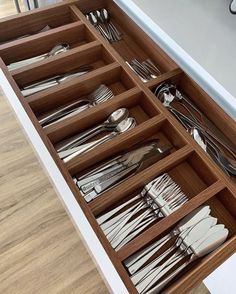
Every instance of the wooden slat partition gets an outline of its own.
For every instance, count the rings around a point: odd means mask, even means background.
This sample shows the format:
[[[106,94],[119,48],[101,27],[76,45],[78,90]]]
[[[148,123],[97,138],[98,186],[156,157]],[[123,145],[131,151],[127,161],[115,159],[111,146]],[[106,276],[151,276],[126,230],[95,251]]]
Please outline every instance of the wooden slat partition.
[[[46,59],[35,64],[28,65],[21,69],[15,70],[12,74],[15,80],[20,87],[46,78],[55,75],[66,73],[80,67],[88,64],[94,67],[92,70],[113,62],[112,58],[108,55],[106,59],[102,55],[105,49],[96,41],[92,42],[70,50],[64,53],[63,55],[61,54],[51,57],[48,61]],[[96,62],[100,61],[102,63],[97,66]]]
[[[102,211],[107,209],[111,205],[124,197],[124,192],[126,196],[135,192],[139,186],[143,185],[143,186],[155,177],[174,166],[186,159],[193,151],[189,146],[186,146],[173,153],[167,157],[156,163],[151,166],[138,174],[127,180],[110,191],[105,192],[102,196],[97,199],[93,200],[89,205],[95,216],[99,215]],[[110,196],[110,195],[112,194],[112,200]]]
[[[131,255],[171,229],[177,222],[200,205],[208,204],[212,207],[216,217],[228,224],[230,232],[228,241],[215,252],[192,265],[167,288],[165,293],[185,293],[198,283],[236,250],[235,234],[236,230],[235,216],[232,209],[236,204],[236,185],[211,160],[155,96],[152,92],[158,84],[167,81],[175,82],[193,102],[221,129],[225,131],[229,139],[236,145],[236,123],[218,107],[211,98],[178,67],[165,52],[158,47],[113,1],[101,0],[92,1],[80,0],[78,1],[69,1],[9,18],[0,22],[0,42],[9,40],[22,34],[34,33],[45,24],[52,25],[52,30],[21,39],[0,44],[0,55],[6,65],[13,62],[47,52],[58,41],[71,43],[71,49],[67,52],[9,73],[5,65],[0,61],[1,66],[24,107],[64,177],[119,274],[130,293],[137,293],[122,262]],[[97,216],[140,190],[146,183],[164,172],[169,172],[180,185],[190,200],[186,204],[169,216],[156,223],[115,253],[96,220]],[[162,143],[168,143],[174,146],[171,154],[124,181],[88,204],[79,191],[72,178],[76,173],[81,173],[97,164],[148,140],[159,138]],[[138,122],[138,126],[89,152],[77,157],[65,164],[59,159],[53,145],[61,140],[102,121],[113,111],[120,107],[127,107]],[[87,95],[102,83],[114,90],[113,99],[83,112],[78,116],[72,117],[43,129],[39,124],[37,117],[60,106]],[[18,88],[62,71],[66,72],[85,64],[93,64],[95,69],[85,75],[49,89],[24,98]],[[123,34],[121,42],[109,44],[86,19],[83,13],[102,8],[107,7],[114,22]],[[136,56],[140,58],[150,58],[160,67],[162,75],[144,84],[128,66],[125,61]],[[23,24],[19,30],[18,26],[19,20]]]
[[[103,145],[99,146],[94,150],[92,150],[87,153],[83,154],[79,157],[75,157],[75,158],[67,163],[66,166],[70,173],[73,175],[90,166],[94,164],[107,158],[107,155],[113,156],[115,153],[123,151],[123,152],[129,148],[140,142],[140,138],[142,139],[141,135],[146,136],[151,135],[153,128],[157,129],[159,124],[163,123],[163,116],[161,115],[148,120],[141,125],[125,133],[120,135],[112,140]]]
[[[105,79],[108,83],[112,83],[121,72],[121,68],[118,63],[115,62],[110,64],[92,71],[87,74],[69,81],[67,83],[61,84],[50,89],[32,95],[25,98],[26,100],[34,111],[38,112],[40,108],[47,110],[47,109],[51,104],[50,100],[54,99],[55,101],[63,98],[64,97],[72,95],[76,92],[82,91],[82,96],[84,92],[89,90],[90,86],[93,91],[95,86],[99,83],[104,83]],[[65,101],[71,101],[65,99]]]
[[[15,16],[11,16],[0,20],[0,43],[5,42],[23,35],[34,33],[41,30],[47,25],[48,25],[52,28],[60,26],[74,21],[71,11],[69,6],[64,3],[54,6],[49,9],[43,8],[39,10],[27,12],[21,15],[21,22],[19,26],[19,19]]]
[[[126,107],[126,108],[130,107],[135,104],[142,94],[137,88],[134,88],[121,94],[106,102],[101,104],[96,107],[89,108],[89,109],[81,113],[81,115],[68,118],[67,120],[56,123],[45,128],[45,131],[52,142],[54,143],[58,142],[64,138],[62,137],[67,137],[71,136],[75,133],[87,128],[91,127],[96,124],[100,123],[104,120],[105,121],[108,116],[114,111],[119,108]]]
[[[130,256],[138,250],[142,248],[146,244],[147,244],[151,241],[157,236],[161,234],[169,228],[171,227],[192,211],[203,204],[209,199],[213,197],[216,193],[220,192],[224,187],[224,184],[220,181],[218,181],[199,194],[189,201],[179,209],[166,218],[161,219],[158,223],[147,230],[121,249],[118,253],[120,259],[123,260]]]
[[[57,44],[62,43],[66,43],[72,48],[76,47],[81,45],[96,40],[87,29],[81,21],[76,21],[76,22],[59,27],[48,31],[44,33],[33,35],[25,39],[20,39],[16,41],[2,45],[0,47],[0,55],[6,64],[8,64],[39,55],[44,54],[48,52]]]

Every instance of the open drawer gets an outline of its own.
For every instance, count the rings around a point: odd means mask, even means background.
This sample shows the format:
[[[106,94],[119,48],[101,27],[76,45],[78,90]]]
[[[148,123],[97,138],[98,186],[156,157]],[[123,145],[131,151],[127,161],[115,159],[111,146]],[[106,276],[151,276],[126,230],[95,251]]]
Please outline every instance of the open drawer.
[[[186,293],[193,288],[236,251],[236,214],[236,193],[235,176],[227,176],[193,139],[160,98],[155,96],[155,90],[164,83],[171,83],[197,107],[210,123],[223,133],[228,143],[236,149],[236,123],[187,75],[171,60],[169,56],[142,31],[113,1],[100,0],[96,1],[80,0],[63,3],[30,12],[1,21],[0,26],[0,46],[1,68],[15,92],[18,99],[34,126],[70,190],[74,199],[83,211],[81,219],[85,217],[103,248],[122,284],[120,289],[110,284],[114,293],[139,293],[147,293],[136,287],[126,262],[144,250],[170,232],[184,218],[198,208],[205,206],[210,207],[212,217],[228,229],[227,239],[212,252],[199,258],[187,266],[163,286],[160,293]],[[119,109],[126,109],[136,122],[136,126],[66,161],[59,156],[58,145],[105,122],[111,114]],[[163,214],[163,207],[157,218],[147,214],[149,218],[144,218],[145,224],[127,233],[123,227],[132,228],[132,222],[142,216],[143,211],[136,207],[140,200],[142,209],[147,208],[141,201],[151,201],[153,210],[153,198],[146,198],[150,191],[143,192],[150,182],[167,178],[181,196],[172,210]],[[86,66],[91,66],[84,74],[70,79],[58,80],[51,86],[25,96],[23,90],[32,85],[56,77],[60,79],[62,74],[68,74]],[[133,205],[138,209],[126,223],[120,223],[120,233],[116,228],[116,235],[109,235],[109,226],[100,221],[115,210],[114,218],[124,214]],[[58,43],[67,43],[70,49],[58,55],[48,57],[12,70],[8,66],[14,63],[48,53]],[[42,124],[42,118],[59,113],[80,100],[87,105],[80,111],[68,112],[68,117],[61,117],[46,126]],[[86,16],[97,11],[101,12],[104,7],[109,12],[111,27],[106,23],[92,23]],[[109,99],[95,100],[91,98],[101,85],[110,91]],[[104,180],[92,183],[86,179],[97,175],[103,168],[106,172]],[[118,30],[120,40],[108,42],[112,34],[111,30]],[[124,162],[129,164],[130,172],[117,179],[112,179],[127,168]],[[105,128],[104,134],[99,131],[93,139],[100,139],[112,131]],[[94,256],[99,262],[100,268],[107,267],[102,264],[98,251],[91,249]],[[61,195],[75,220],[75,209],[68,205],[66,197]],[[146,65],[145,60],[150,60],[159,73]],[[136,58],[145,70],[140,72],[140,65],[131,63]],[[223,148],[223,152],[233,161],[233,155]],[[50,30],[39,32],[46,25],[50,26]],[[122,233],[124,239],[118,242],[117,236]],[[155,258],[159,257],[164,252],[156,252]],[[180,110],[178,101],[173,106]],[[184,115],[189,115],[189,111],[185,108]],[[106,219],[115,223],[111,216]],[[24,35],[23,39],[12,40]],[[79,230],[81,225],[76,220]],[[92,249],[93,244],[87,243]],[[105,277],[109,282],[111,277]]]

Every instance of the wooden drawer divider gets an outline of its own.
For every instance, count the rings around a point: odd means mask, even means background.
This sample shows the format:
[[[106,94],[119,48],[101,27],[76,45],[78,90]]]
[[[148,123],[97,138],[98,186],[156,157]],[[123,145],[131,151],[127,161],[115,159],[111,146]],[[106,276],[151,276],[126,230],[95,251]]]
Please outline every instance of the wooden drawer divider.
[[[216,210],[224,206],[224,211],[221,217],[230,221],[233,213],[227,206],[236,207],[236,186],[211,160],[155,96],[152,91],[159,84],[165,81],[171,81],[178,84],[206,113],[210,105],[214,111],[209,116],[214,123],[216,112],[224,130],[227,125],[230,131],[228,137],[234,142],[236,134],[235,129],[235,122],[226,115],[194,81],[193,81],[149,38],[145,34],[134,22],[111,1],[100,0],[94,1],[80,0],[59,4],[55,6],[8,19],[5,24],[13,24],[14,30],[9,29],[8,35],[4,35],[6,40],[20,33],[16,26],[18,19],[26,20],[33,23],[35,28],[39,26],[47,18],[55,26],[49,31],[0,45],[0,55],[4,62],[0,62],[2,68],[41,137],[66,180],[81,207],[130,293],[138,293],[131,280],[122,262],[128,257],[151,242],[170,229],[181,219],[196,208],[206,203],[213,203]],[[189,201],[177,211],[153,225],[123,247],[117,253],[113,250],[96,220],[97,216],[119,202],[133,195],[145,185],[148,181],[165,172],[170,172],[184,183],[179,174],[182,167],[186,168],[185,175],[190,170],[192,185]],[[113,188],[88,204],[81,195],[72,178],[75,174],[80,173],[101,161],[120,153],[130,147],[156,136],[160,132],[175,146],[171,154]],[[60,160],[53,145],[61,140],[102,120],[113,111],[119,107],[131,107],[145,104],[149,110],[136,128],[129,131],[65,164]],[[72,117],[64,121],[42,129],[38,122],[37,117],[44,112],[75,99],[78,92],[85,95],[102,83],[110,85],[119,84],[114,98],[102,104],[81,113],[79,117]],[[190,270],[179,277],[169,286],[165,293],[185,293],[198,283],[236,250],[236,238],[233,234],[236,230],[232,224],[230,237],[227,242],[211,254],[205,257],[192,266]],[[95,62],[99,58],[103,61],[97,68],[83,76],[74,79],[65,83],[24,98],[18,88],[58,71],[63,67],[68,71],[73,69],[75,60],[82,59],[77,65],[82,65],[90,61]],[[112,14],[121,17],[128,25],[127,34],[120,44],[109,44],[86,19],[83,13],[90,10],[101,8],[103,5],[107,5]],[[144,84],[126,64],[124,59],[126,55],[124,51],[129,41],[136,46],[132,37],[136,35],[140,43],[143,38],[147,40],[145,51],[137,49],[141,56],[149,55],[161,68],[163,74]],[[26,57],[31,57],[40,52],[49,48],[55,41],[68,35],[80,31],[82,37],[67,37],[74,47],[65,53],[11,72],[7,71],[6,65]],[[62,19],[58,22],[54,20],[53,12],[62,14]],[[21,48],[29,48],[34,44],[38,44],[39,48],[22,52]],[[115,21],[118,27],[123,31],[123,25]],[[39,18],[45,10],[46,15],[43,20]],[[199,103],[196,97],[196,92],[199,96]],[[0,22],[0,32],[3,27]],[[44,39],[45,44],[40,46]],[[31,19],[35,16],[35,22]]]

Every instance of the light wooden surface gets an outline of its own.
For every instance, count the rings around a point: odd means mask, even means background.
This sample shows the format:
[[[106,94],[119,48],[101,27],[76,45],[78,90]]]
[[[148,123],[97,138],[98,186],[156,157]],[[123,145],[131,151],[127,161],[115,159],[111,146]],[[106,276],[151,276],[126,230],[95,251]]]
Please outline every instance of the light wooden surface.
[[[11,15],[16,14],[16,9],[14,3],[14,1],[12,0],[0,0],[0,18],[3,17]],[[22,12],[25,11],[23,3],[23,0],[19,0],[20,7]]]
[[[12,294],[17,293],[89,293],[104,294],[108,292],[92,261],[73,226],[48,179],[38,161],[33,151],[5,99],[0,93],[0,203],[0,234],[1,238],[0,249],[0,293]],[[15,13],[13,1],[0,0],[0,18]],[[209,293],[204,286],[200,285],[197,289],[193,290],[190,294],[204,294]]]
[[[27,141],[10,108],[0,93],[0,132],[1,136],[0,145],[0,232],[1,239],[0,246],[0,293],[99,293],[103,294],[108,292],[91,259],[58,198],[53,188],[39,163],[31,147]]]

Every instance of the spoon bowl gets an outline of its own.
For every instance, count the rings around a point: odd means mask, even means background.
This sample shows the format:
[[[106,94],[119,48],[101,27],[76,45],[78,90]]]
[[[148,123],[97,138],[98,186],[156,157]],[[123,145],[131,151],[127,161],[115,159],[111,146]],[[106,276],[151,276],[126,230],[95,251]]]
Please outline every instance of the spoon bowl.
[[[125,119],[128,118],[129,112],[126,108],[121,108],[110,114],[110,115],[104,123],[105,126],[106,124],[106,127],[111,127],[111,128],[115,127],[121,122]]]
[[[61,43],[53,47],[49,53],[48,52],[47,57],[54,56],[55,56],[61,53],[66,52],[70,48],[69,44],[65,43]]]
[[[136,126],[136,122],[134,118],[130,117],[129,117],[125,119],[118,124],[115,131],[117,133],[123,133],[130,129],[135,127]]]

